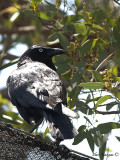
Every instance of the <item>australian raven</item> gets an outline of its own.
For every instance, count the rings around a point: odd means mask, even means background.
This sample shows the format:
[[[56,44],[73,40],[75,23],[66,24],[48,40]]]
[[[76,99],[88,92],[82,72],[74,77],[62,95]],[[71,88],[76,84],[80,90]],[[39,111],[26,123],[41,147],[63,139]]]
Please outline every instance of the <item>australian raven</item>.
[[[77,133],[77,131],[70,121],[69,117],[73,118],[77,118],[79,116],[75,112],[66,107],[67,106],[66,93],[66,89],[58,74],[57,75],[55,66],[52,61],[52,57],[59,54],[65,54],[65,51],[61,49],[45,47],[37,45],[34,45],[30,48],[23,54],[19,60],[17,68],[8,78],[7,83],[8,91],[12,104],[16,106],[22,118],[28,122],[29,123],[33,120],[34,120],[36,125],[32,128],[30,132],[32,132],[42,121],[44,117],[47,122],[47,124],[52,137],[56,139],[56,141],[61,141],[65,139],[72,139]]]

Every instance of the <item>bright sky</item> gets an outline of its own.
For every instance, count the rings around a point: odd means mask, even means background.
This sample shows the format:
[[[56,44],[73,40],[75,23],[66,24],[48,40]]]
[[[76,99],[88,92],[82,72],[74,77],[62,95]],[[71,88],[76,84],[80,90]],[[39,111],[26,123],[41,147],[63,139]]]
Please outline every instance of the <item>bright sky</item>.
[[[116,138],[114,137],[116,136],[120,136],[120,130],[115,130],[110,134],[108,142],[107,147],[109,147],[112,151],[113,156],[110,156],[108,159],[108,156],[105,156],[105,159],[114,160],[119,160],[120,158],[120,144]],[[67,147],[82,153],[86,154],[95,158],[98,158],[98,156],[94,156],[89,147],[87,140],[85,140],[81,143],[77,145],[72,145],[73,140],[66,140],[60,144],[63,144],[67,146]],[[0,88],[2,88],[6,86],[6,82],[7,78],[10,74],[16,67],[16,65],[14,65],[8,68],[3,70],[0,74]],[[95,120],[98,120],[98,122],[96,123],[96,127],[99,123],[112,122],[114,118],[114,116],[113,115],[96,115]],[[10,53],[16,55],[21,56],[24,51],[26,51],[27,47],[27,46],[22,44],[18,44],[14,49],[9,50]],[[80,125],[84,125],[86,121],[85,122],[84,116],[80,111],[80,118],[76,120],[74,118],[73,123],[77,129]],[[80,99],[87,97],[87,94],[84,94],[79,96]],[[43,133],[46,128],[46,125],[45,125],[41,128],[40,126],[40,129]],[[97,147],[95,147],[95,149],[94,153],[98,154],[99,152]],[[92,122],[92,116],[88,116],[88,117]],[[115,153],[119,153],[119,156],[115,156]],[[117,117],[116,115],[116,120],[118,120]],[[102,107],[102,111],[103,109],[105,107]],[[16,108],[15,111],[17,111]]]

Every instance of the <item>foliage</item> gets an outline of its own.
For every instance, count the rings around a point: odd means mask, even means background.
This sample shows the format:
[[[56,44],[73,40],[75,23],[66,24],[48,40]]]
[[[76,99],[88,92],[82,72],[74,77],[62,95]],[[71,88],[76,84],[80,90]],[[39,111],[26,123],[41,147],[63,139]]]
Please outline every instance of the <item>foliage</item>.
[[[119,75],[120,63],[120,18],[118,14],[119,7],[111,7],[108,2],[114,2],[109,0],[103,6],[99,5],[94,1],[89,1],[75,0],[74,4],[67,0],[57,0],[53,3],[49,1],[37,0],[26,0],[23,4],[16,0],[12,0],[10,6],[0,12],[1,16],[5,14],[9,17],[7,19],[3,17],[1,20],[4,28],[9,26],[9,30],[18,26],[30,25],[36,26],[33,34],[19,34],[19,29],[16,33],[8,35],[2,33],[1,44],[6,45],[9,37],[9,44],[6,51],[13,47],[18,43],[23,43],[29,46],[34,43],[47,44],[53,46],[60,46],[66,50],[67,54],[63,56],[57,56],[52,59],[57,67],[57,71],[63,78],[67,87],[67,93],[68,107],[80,113],[82,112],[87,123],[78,127],[79,134],[75,138],[73,144],[74,145],[78,144],[86,138],[93,153],[96,144],[99,148],[100,158],[103,159],[103,153],[105,152],[108,136],[105,138],[112,130],[120,128],[119,120],[120,106],[119,107],[120,97],[119,85],[120,83],[120,73]],[[113,114],[118,116],[118,121],[103,123],[99,122],[99,125],[95,117],[98,114]],[[24,128],[24,123],[20,124],[17,120],[24,121],[15,113],[9,111],[9,113],[2,107],[1,114],[8,114],[8,116],[12,117],[12,121],[17,127]],[[17,62],[16,60],[0,66],[0,70],[1,70]],[[81,95],[85,93],[86,90],[88,94],[87,99],[83,99]],[[18,25],[20,24],[24,18],[25,24]],[[72,14],[68,14],[67,10],[72,11]],[[46,129],[44,136],[48,133],[48,129]],[[42,29],[45,25],[47,32]],[[59,9],[63,5],[64,10]],[[103,113],[104,106],[106,106],[106,109]],[[120,137],[116,137],[119,141]],[[98,93],[96,97],[96,92]]]

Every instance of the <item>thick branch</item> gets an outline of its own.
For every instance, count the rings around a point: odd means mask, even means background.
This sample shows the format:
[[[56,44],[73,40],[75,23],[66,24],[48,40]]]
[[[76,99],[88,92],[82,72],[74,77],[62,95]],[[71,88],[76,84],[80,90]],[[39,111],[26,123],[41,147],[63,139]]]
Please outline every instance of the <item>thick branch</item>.
[[[25,27],[21,27],[12,29],[2,28],[0,28],[0,34],[23,34],[30,33],[34,31],[35,31],[35,27],[33,26],[23,26]]]

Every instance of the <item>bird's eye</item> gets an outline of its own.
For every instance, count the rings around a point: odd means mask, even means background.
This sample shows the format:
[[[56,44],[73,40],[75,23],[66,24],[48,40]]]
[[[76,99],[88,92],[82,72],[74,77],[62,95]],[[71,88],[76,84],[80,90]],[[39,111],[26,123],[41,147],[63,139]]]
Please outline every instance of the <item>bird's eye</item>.
[[[41,48],[40,47],[39,52],[43,52],[43,49]]]

